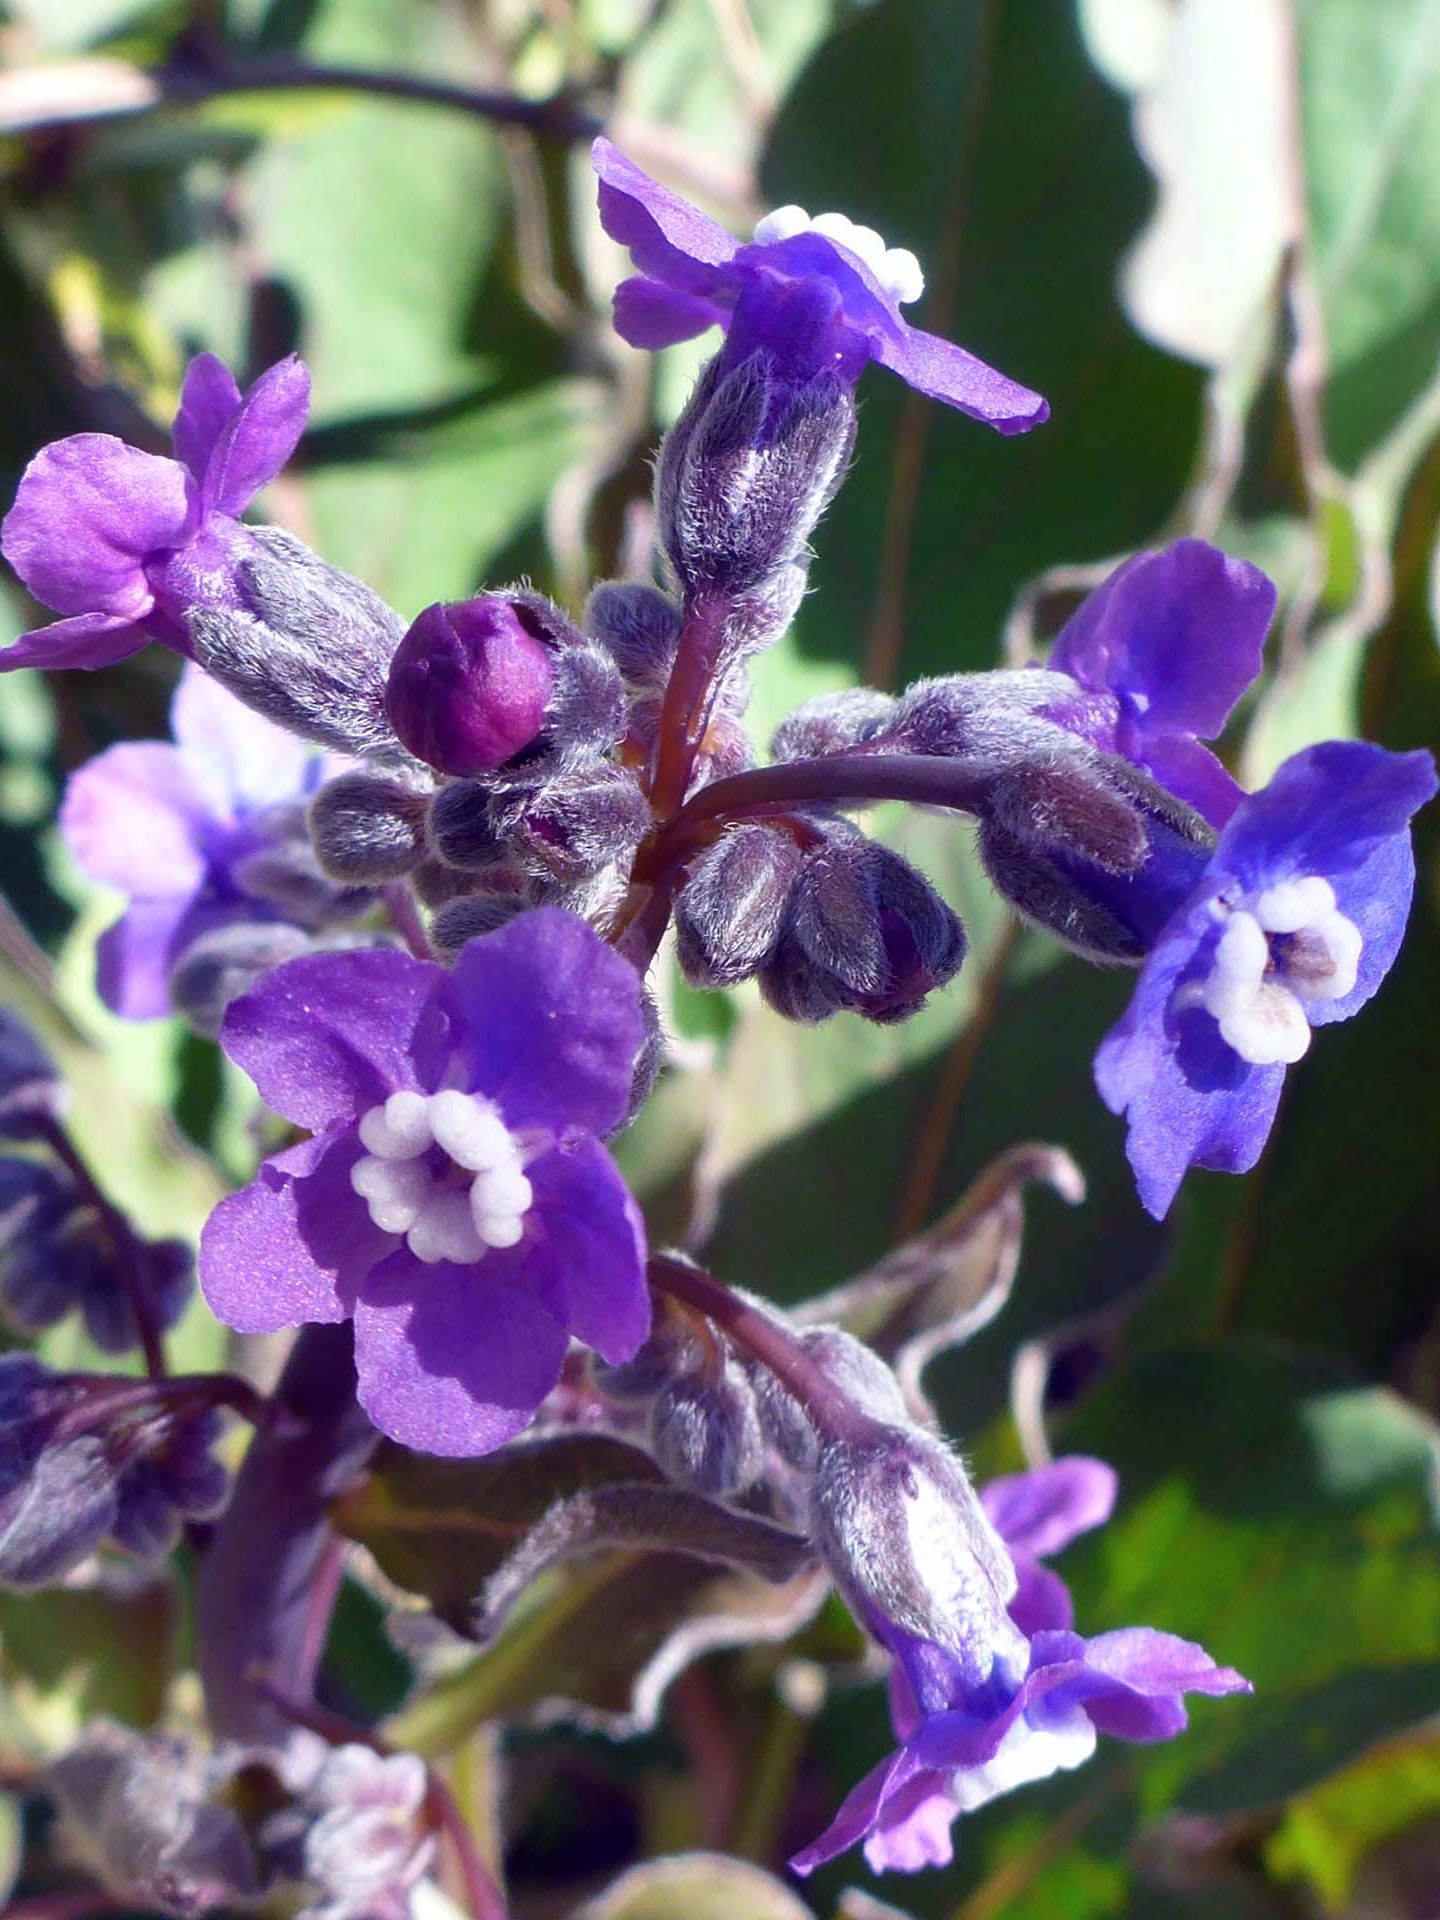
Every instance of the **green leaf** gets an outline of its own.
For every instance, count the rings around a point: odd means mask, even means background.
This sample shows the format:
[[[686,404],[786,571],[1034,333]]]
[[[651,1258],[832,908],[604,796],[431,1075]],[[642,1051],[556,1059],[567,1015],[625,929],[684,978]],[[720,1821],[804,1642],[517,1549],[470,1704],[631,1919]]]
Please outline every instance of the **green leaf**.
[[[1338,1381],[1333,1369],[1239,1342],[1225,1348],[1163,1353],[1116,1377],[1066,1424],[1057,1445],[1110,1459],[1120,1470],[1122,1497],[1113,1521],[1068,1553],[1060,1569],[1072,1585],[1083,1632],[1143,1623],[1201,1641],[1220,1663],[1235,1666],[1254,1683],[1255,1697],[1196,1706],[1189,1734],[1136,1758],[1145,1804],[1156,1809],[1179,1797],[1193,1811],[1220,1812],[1263,1804],[1309,1787],[1371,1745],[1440,1709],[1440,1674],[1433,1665],[1434,1620],[1440,1617],[1440,1578],[1431,1433],[1423,1420],[1387,1391]]]
[[[151,1726],[162,1714],[175,1663],[178,1609],[173,1579],[138,1576],[129,1563],[117,1572],[112,1566],[113,1587],[68,1587],[30,1595],[0,1590],[0,1671],[10,1695],[10,1716],[45,1753],[52,1753],[69,1744],[86,1720],[106,1716],[137,1727]]]
[[[1440,4],[1435,0],[1391,0],[1379,10],[1368,0],[1328,0],[1299,10],[1300,118],[1308,228],[1321,307],[1329,375],[1323,399],[1329,453],[1348,472],[1397,425],[1418,391],[1434,379],[1440,359],[1440,261],[1433,239],[1440,222]]]
[[[1308,1883],[1330,1910],[1343,1909],[1350,1898],[1357,1869],[1374,1848],[1426,1816],[1440,1815],[1440,1740],[1432,1737],[1386,1745],[1305,1794],[1293,1799],[1264,1849],[1266,1863],[1278,1879]]]

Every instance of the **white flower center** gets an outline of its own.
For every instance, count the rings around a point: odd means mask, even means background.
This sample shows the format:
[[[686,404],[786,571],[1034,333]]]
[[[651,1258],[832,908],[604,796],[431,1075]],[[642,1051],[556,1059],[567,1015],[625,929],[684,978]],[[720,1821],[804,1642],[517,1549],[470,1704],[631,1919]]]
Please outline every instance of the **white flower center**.
[[[491,1103],[480,1096],[449,1090],[430,1095],[403,1089],[361,1116],[358,1132],[367,1153],[351,1168],[351,1186],[365,1201],[372,1221],[385,1232],[403,1235],[410,1252],[423,1262],[475,1263],[491,1249],[513,1247],[523,1237],[525,1216],[533,1203],[533,1187],[524,1172],[524,1150]]]
[[[1079,1706],[1052,1716],[1049,1724],[1032,1725],[1023,1715],[1011,1725],[993,1756],[984,1764],[964,1769],[952,1775],[950,1789],[960,1811],[968,1812],[1020,1786],[1075,1768],[1087,1761],[1096,1748],[1096,1728]]]
[[[924,275],[915,254],[907,249],[887,247],[883,238],[876,230],[855,223],[842,213],[826,212],[812,218],[803,208],[792,204],[776,209],[761,220],[754,230],[754,241],[762,245],[775,244],[806,232],[815,231],[858,257],[896,304],[907,304],[919,299],[924,291]]]
[[[1246,907],[1229,910],[1207,975],[1176,996],[1181,1004],[1201,1006],[1217,1020],[1223,1040],[1247,1062],[1256,1065],[1293,1064],[1308,1050],[1311,1029],[1302,1003],[1340,999],[1355,988],[1363,939],[1355,924],[1338,911],[1334,890],[1324,877],[1310,876],[1280,883],[1257,895]]]

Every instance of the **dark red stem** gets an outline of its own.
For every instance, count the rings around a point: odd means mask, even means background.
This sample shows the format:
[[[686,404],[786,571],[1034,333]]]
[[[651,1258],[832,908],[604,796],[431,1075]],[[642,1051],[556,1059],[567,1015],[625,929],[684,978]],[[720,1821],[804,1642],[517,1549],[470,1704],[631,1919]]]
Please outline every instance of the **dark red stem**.
[[[723,594],[700,595],[688,603],[676,658],[667,684],[657,731],[658,742],[650,792],[652,808],[658,820],[665,821],[681,809],[709,719],[713,695],[713,681],[725,638],[727,603]]]
[[[856,1406],[820,1368],[799,1341],[776,1320],[731,1291],[706,1271],[671,1255],[651,1256],[647,1269],[650,1286],[681,1301],[714,1322],[734,1342],[763,1364],[805,1409],[816,1428],[828,1438],[863,1439],[873,1432],[878,1424]]]

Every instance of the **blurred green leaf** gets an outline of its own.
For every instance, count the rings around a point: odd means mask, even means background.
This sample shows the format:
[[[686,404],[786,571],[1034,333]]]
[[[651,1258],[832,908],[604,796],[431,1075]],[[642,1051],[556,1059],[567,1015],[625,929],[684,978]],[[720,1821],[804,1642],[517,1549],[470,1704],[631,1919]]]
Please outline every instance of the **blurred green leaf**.
[[[1440,1709],[1440,1671],[1432,1661],[1440,1595],[1433,1430],[1387,1391],[1337,1382],[1333,1369],[1233,1341],[1224,1347],[1163,1353],[1119,1375],[1065,1424],[1058,1445],[1108,1458],[1120,1469],[1121,1498],[1114,1520],[1068,1553],[1061,1569],[1072,1585],[1084,1631],[1143,1622],[1195,1639],[1254,1682],[1254,1698],[1197,1707],[1187,1736],[1136,1758],[1145,1803],[1154,1811],[1178,1797],[1191,1811],[1221,1812],[1268,1803],[1311,1786],[1373,1744]]]
[[[1369,0],[1326,0],[1297,10],[1301,133],[1308,227],[1323,317],[1329,375],[1323,399],[1329,453],[1347,471],[1352,471],[1408,410],[1416,394],[1434,380],[1440,358],[1440,259],[1433,241],[1440,219],[1440,7],[1435,0],[1390,0],[1379,9]]]
[[[68,1745],[86,1720],[104,1716],[143,1728],[160,1718],[174,1669],[178,1615],[175,1587],[170,1578],[139,1574],[131,1562],[109,1571],[114,1586],[71,1587],[27,1595],[0,1590],[0,1671],[10,1695],[10,1715],[48,1755]]]
[[[1329,1911],[1345,1909],[1357,1870],[1371,1850],[1424,1816],[1440,1812],[1440,1739],[1432,1737],[1384,1746],[1313,1789],[1291,1801],[1279,1825],[1264,1847],[1266,1863],[1281,1880],[1300,1880],[1313,1887]]]

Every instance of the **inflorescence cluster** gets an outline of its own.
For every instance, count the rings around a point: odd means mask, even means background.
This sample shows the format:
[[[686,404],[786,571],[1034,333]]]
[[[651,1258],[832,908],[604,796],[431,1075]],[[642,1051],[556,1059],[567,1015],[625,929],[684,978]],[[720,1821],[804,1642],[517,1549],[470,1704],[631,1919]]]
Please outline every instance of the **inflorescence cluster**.
[[[1095,1056],[1099,1095],[1124,1122],[1141,1200],[1162,1217],[1189,1168],[1251,1168],[1314,1029],[1359,1011],[1395,961],[1415,880],[1408,821],[1437,785],[1429,756],[1337,741],[1296,753],[1260,792],[1244,793],[1210,747],[1259,671],[1276,592],[1259,570],[1193,538],[1127,560],[1072,615],[1042,667],[959,674],[813,699],[786,717],[762,757],[744,726],[750,662],[786,632],[807,589],[811,536],[853,457],[856,381],[873,360],[925,395],[1010,434],[1044,422],[1042,399],[901,317],[924,283],[915,257],[840,216],[780,208],[743,244],[598,141],[601,219],[638,270],[615,294],[619,333],[651,350],[721,327],[724,336],[657,459],[657,579],[596,585],[578,622],[526,585],[402,617],[290,535],[240,517],[301,438],[310,382],[292,358],[241,390],[212,355],[189,366],[167,460],[92,433],[41,450],[3,527],[6,559],[59,621],[23,636],[0,666],[101,667],[156,642],[184,658],[170,742],[115,746],[73,777],[60,825],[83,870],[129,898],[99,949],[101,995],[136,1020],[176,1010],[219,1041],[295,1134],[206,1224],[198,1278],[213,1312],[242,1333],[308,1327],[269,1410],[228,1376],[167,1380],[158,1353],[190,1278],[184,1249],[144,1242],[93,1186],[60,1123],[51,1070],[21,1030],[2,1035],[4,1136],[32,1144],[0,1167],[5,1312],[31,1328],[76,1308],[107,1350],[147,1342],[148,1381],[55,1375],[27,1356],[0,1361],[0,1577],[31,1586],[60,1576],[103,1540],[152,1554],[227,1498],[211,1449],[225,1405],[262,1423],[212,1546],[216,1566],[236,1564],[267,1488],[324,1487],[380,1433],[418,1451],[475,1456],[564,1411],[575,1346],[590,1350],[585,1418],[640,1432],[668,1478],[712,1503],[757,1502],[816,1556],[891,1664],[896,1751],[854,1789],[799,1871],[861,1840],[877,1868],[947,1860],[955,1816],[1020,1783],[1084,1761],[1099,1734],[1153,1741],[1184,1727],[1183,1696],[1245,1687],[1199,1648],[1144,1627],[1083,1639],[1047,1557],[1109,1514],[1115,1479],[1099,1461],[1070,1460],[977,1490],[878,1355],[838,1329],[808,1329],[646,1244],[645,1224],[606,1145],[647,1099],[664,1047],[646,976],[668,929],[685,979],[706,990],[750,981],[785,1019],[905,1021],[964,964],[965,930],[931,881],[856,818],[882,800],[969,817],[985,874],[1015,911],[1090,961],[1134,970],[1134,998]],[[193,1820],[148,1878],[114,1868],[93,1794],[87,1824],[102,1878],[162,1905],[240,1897],[285,1871],[345,1907],[346,1833],[370,1818],[388,1866],[365,1911],[403,1911],[428,1859],[422,1770],[351,1745],[273,1763],[289,1802],[258,1839],[231,1821],[216,1852],[214,1789],[239,1760],[194,1760],[111,1730],[66,1765],[106,1779],[159,1769]],[[264,1740],[236,1693],[289,1628],[204,1597],[199,1622],[216,1739]],[[282,1559],[320,1523],[284,1496],[269,1513]],[[306,1402],[322,1338],[355,1367]]]

